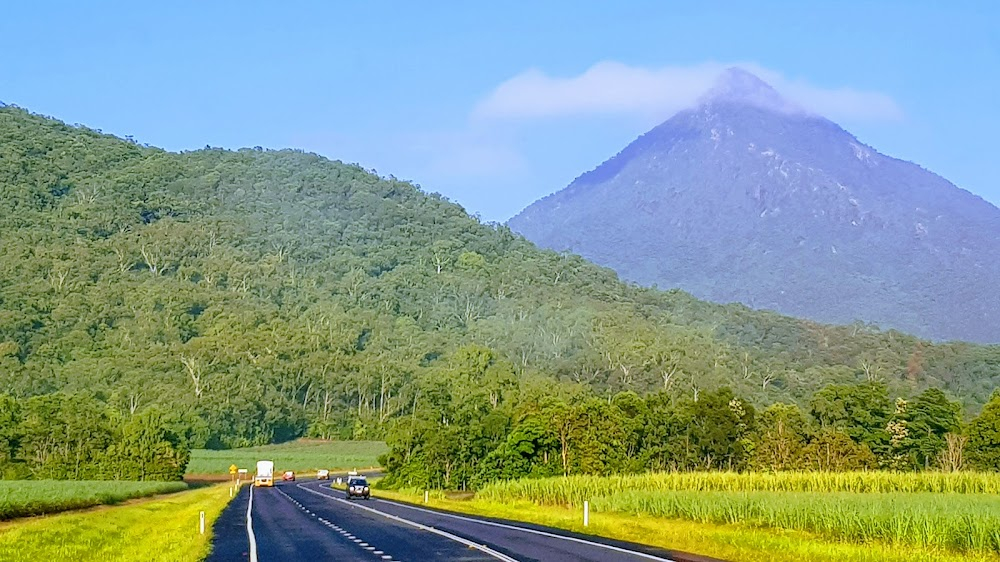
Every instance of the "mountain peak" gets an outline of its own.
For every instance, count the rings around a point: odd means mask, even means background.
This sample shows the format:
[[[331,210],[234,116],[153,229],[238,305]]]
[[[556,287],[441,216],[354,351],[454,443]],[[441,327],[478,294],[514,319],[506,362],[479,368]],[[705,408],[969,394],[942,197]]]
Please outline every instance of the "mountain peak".
[[[752,73],[738,67],[730,67],[721,73],[714,85],[700,100],[700,105],[723,103],[741,105],[747,105],[784,113],[793,113],[802,112],[801,108],[784,98],[771,86]]]
[[[1000,343],[1000,294],[991,288],[1000,282],[1000,210],[916,165],[882,155],[833,122],[795,106],[757,76],[737,67],[722,72],[700,103],[671,117],[559,192],[533,204],[508,222],[511,228],[537,244],[558,251],[570,250],[616,271],[623,278],[640,284],[683,289],[698,297],[723,303],[735,302],[824,322],[849,323],[858,319],[935,338]]]

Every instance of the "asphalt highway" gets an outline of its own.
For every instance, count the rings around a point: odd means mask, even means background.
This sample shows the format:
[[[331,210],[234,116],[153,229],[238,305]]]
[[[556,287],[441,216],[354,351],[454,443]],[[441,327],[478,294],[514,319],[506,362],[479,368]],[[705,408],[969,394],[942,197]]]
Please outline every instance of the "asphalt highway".
[[[281,482],[273,488],[244,487],[219,518],[214,527],[213,550],[208,560],[212,562],[249,560],[253,562],[335,561],[392,562],[452,561],[459,562],[612,562],[706,562],[711,559],[516,522],[481,518],[431,510],[417,506],[373,498],[346,500],[342,491],[331,489],[328,481]]]

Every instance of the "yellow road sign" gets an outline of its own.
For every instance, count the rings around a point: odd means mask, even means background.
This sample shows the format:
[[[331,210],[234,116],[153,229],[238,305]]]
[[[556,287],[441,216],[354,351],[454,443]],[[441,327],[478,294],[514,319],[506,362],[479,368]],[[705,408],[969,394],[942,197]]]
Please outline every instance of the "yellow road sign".
[[[234,464],[229,467],[229,472],[231,475],[235,475],[237,473],[238,467]]]

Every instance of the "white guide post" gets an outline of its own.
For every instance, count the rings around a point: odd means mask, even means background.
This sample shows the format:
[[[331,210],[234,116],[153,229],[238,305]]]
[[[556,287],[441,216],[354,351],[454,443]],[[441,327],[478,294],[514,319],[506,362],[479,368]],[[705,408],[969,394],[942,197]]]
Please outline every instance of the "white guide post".
[[[589,525],[589,502],[585,500],[583,506],[583,524],[585,527]]]
[[[205,532],[205,513],[204,511],[200,511],[200,534],[204,534]]]

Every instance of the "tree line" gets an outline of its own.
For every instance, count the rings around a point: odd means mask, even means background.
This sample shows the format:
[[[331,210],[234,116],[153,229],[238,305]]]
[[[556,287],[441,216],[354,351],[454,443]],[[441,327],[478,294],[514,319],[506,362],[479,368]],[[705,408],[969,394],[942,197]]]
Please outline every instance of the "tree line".
[[[761,408],[725,387],[692,395],[679,396],[661,391],[642,396],[630,391],[598,394],[586,387],[559,385],[546,380],[521,380],[503,377],[504,367],[485,350],[468,348],[455,357],[448,380],[424,386],[418,403],[407,415],[396,418],[386,436],[391,450],[382,458],[391,485],[467,489],[500,479],[578,474],[601,475],[649,471],[744,470],[772,471],[801,470],[841,471],[882,469],[906,471],[1000,470],[1000,391],[976,417],[965,420],[961,405],[934,387],[909,398],[892,398],[884,382],[867,382],[826,386],[812,395],[805,406],[779,402]]]
[[[190,456],[183,424],[152,408],[137,415],[125,417],[104,403],[86,395],[55,393],[19,400],[0,394],[0,472],[4,479],[32,478],[37,479],[104,480],[182,480]]]

